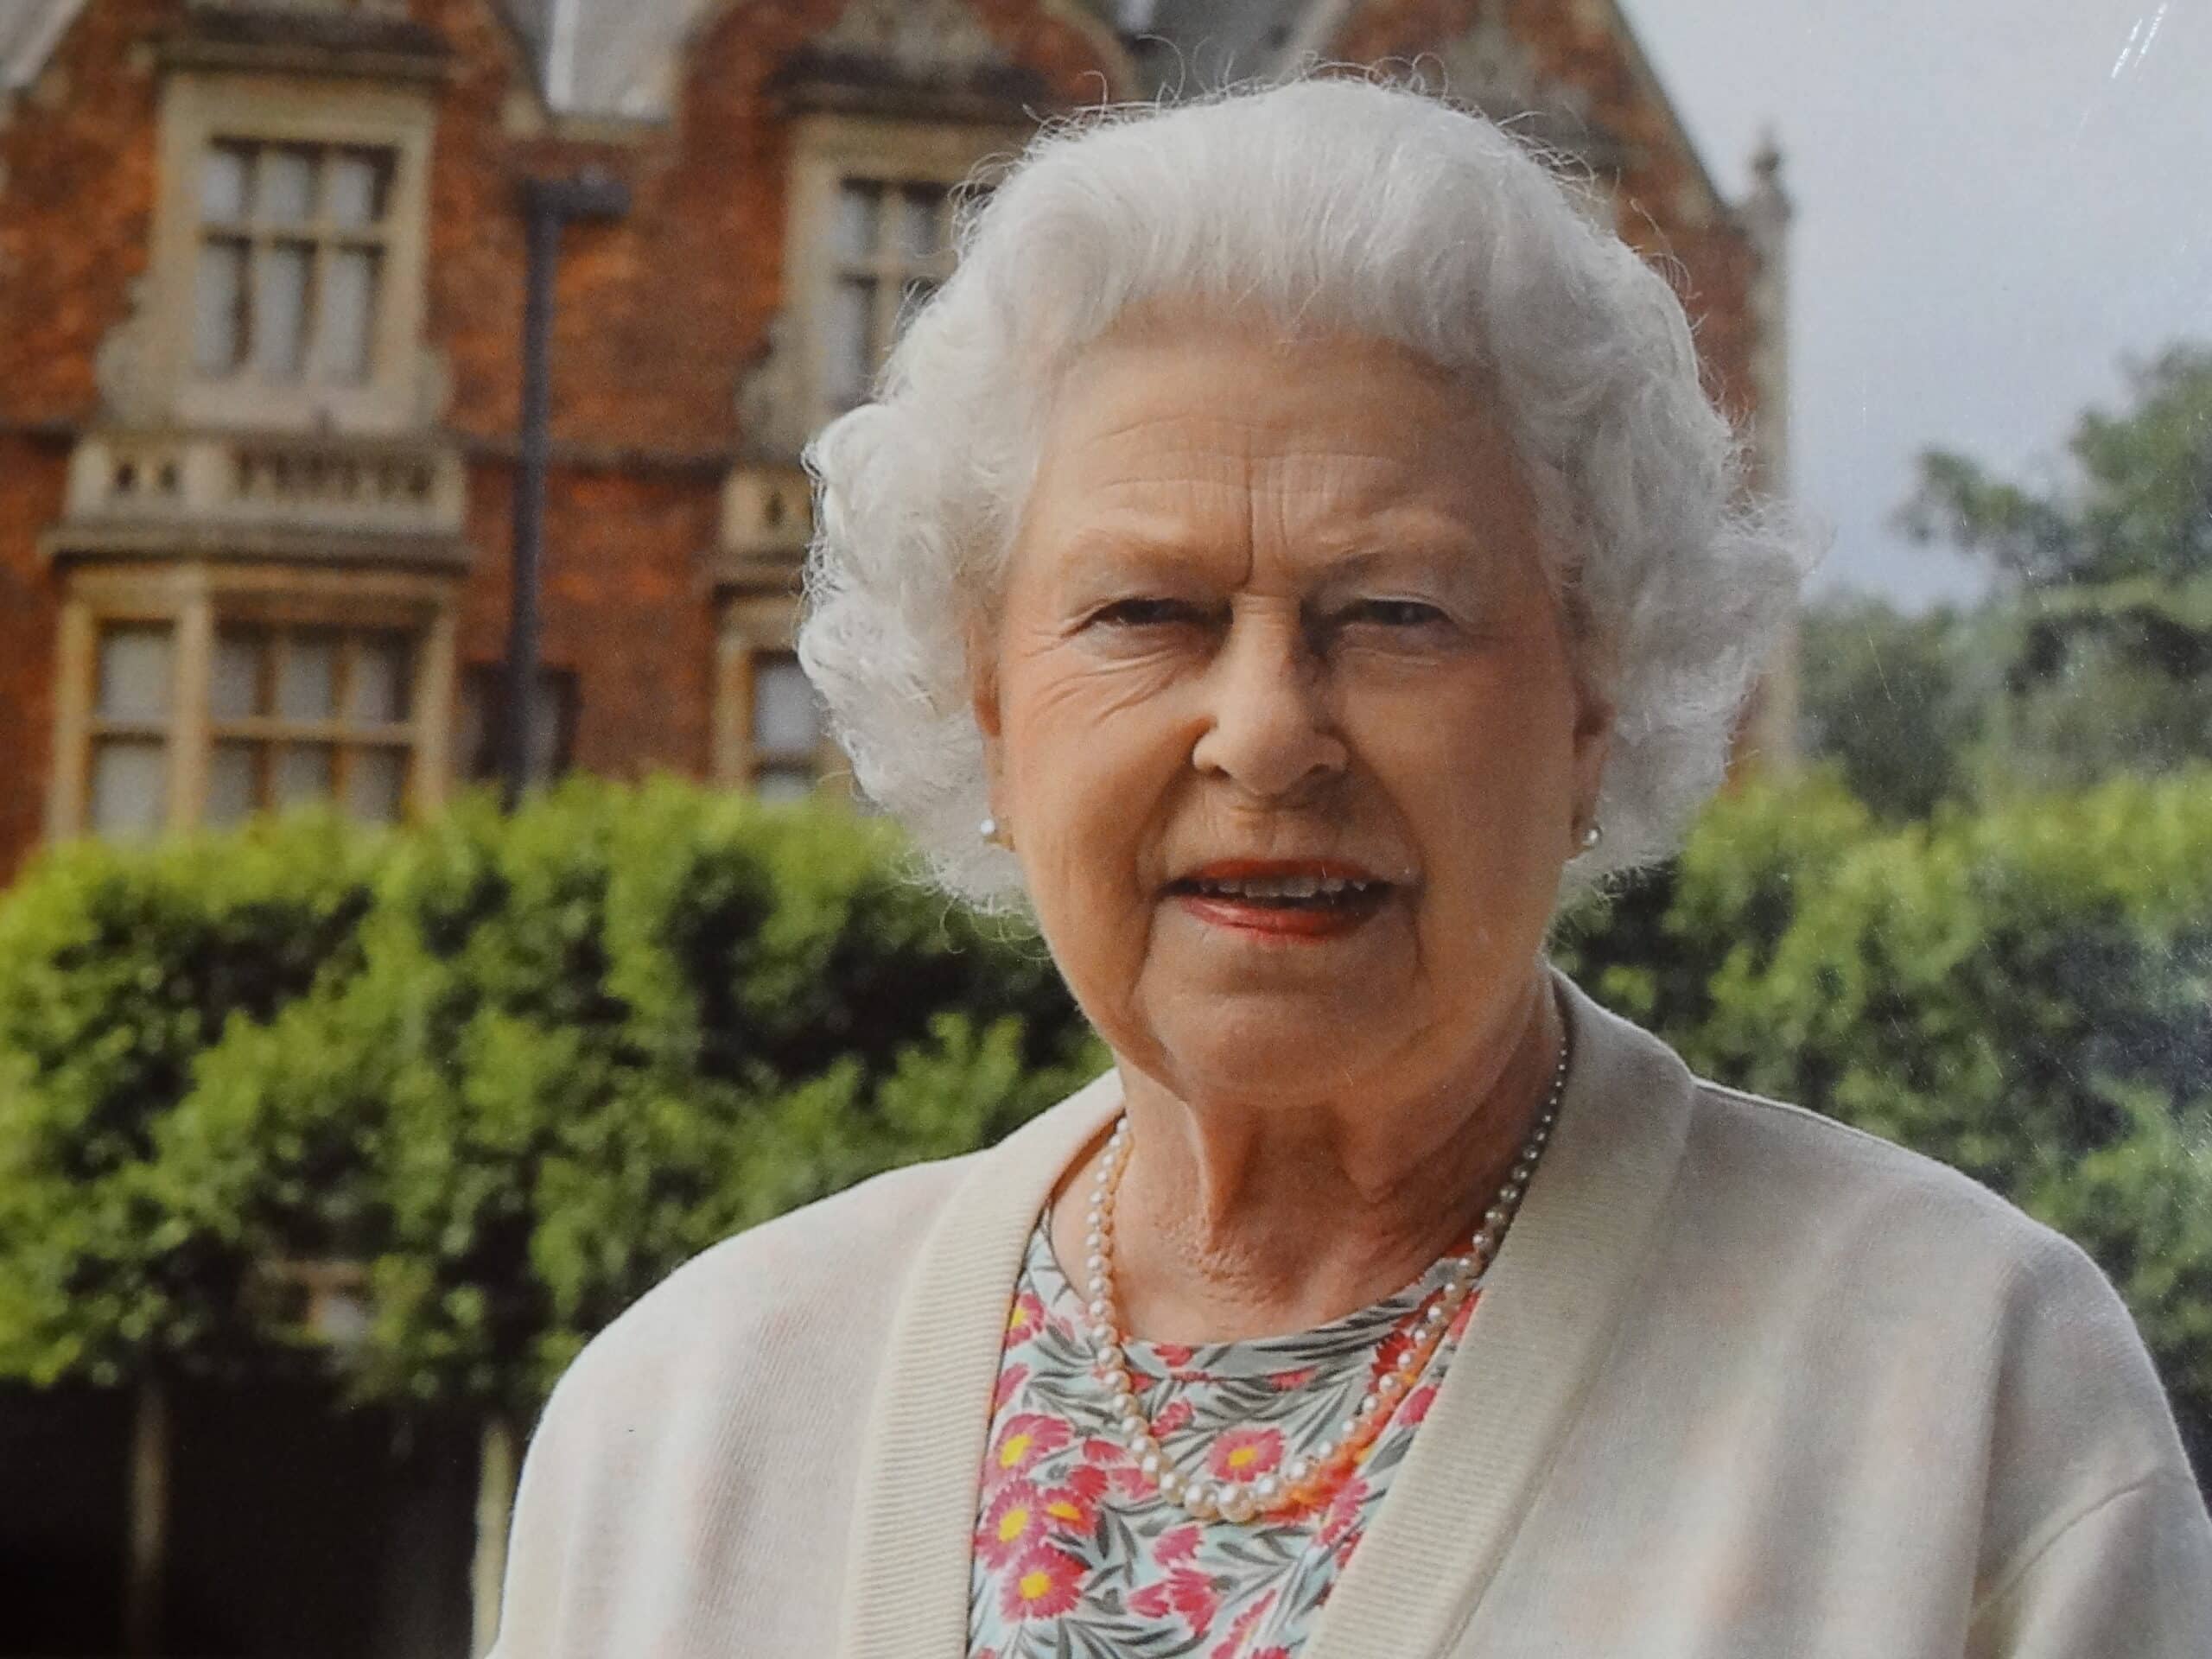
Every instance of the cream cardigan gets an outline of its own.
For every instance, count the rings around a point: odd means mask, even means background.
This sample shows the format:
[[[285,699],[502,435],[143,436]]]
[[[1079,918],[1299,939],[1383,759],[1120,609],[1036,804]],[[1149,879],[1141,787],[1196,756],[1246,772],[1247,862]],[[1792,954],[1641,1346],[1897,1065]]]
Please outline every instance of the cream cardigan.
[[[1493,1270],[1463,1351],[1301,1659],[2204,1659],[2212,1654],[2212,1534],[2158,1382],[2128,1315],[2080,1251],[1958,1174],[1809,1114],[1700,1084],[1666,1046],[1567,988],[1577,1057],[1556,1136]],[[722,1243],[677,1272],[596,1339],[558,1384],[531,1447],[516,1503],[499,1659],[963,1659],[979,1467],[1012,1285],[1029,1233],[1056,1179],[1118,1109],[1111,1072],[985,1153],[890,1173]]]

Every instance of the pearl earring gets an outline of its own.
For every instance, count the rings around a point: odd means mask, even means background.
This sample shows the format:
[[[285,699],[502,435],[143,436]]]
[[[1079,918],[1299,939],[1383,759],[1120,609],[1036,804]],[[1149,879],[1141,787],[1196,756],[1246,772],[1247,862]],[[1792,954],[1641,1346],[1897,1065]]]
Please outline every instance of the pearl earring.
[[[987,841],[992,840],[996,836],[998,826],[995,818],[991,817],[986,817],[980,822],[979,833],[982,838]]]
[[[1602,841],[1603,832],[1601,825],[1594,817],[1582,830],[1579,838],[1581,849],[1586,852],[1595,849]]]

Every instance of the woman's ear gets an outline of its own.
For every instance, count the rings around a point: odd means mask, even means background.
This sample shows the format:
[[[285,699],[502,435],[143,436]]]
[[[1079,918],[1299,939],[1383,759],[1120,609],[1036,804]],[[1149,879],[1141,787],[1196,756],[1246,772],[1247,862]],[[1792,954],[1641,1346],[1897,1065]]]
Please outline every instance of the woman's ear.
[[[1003,719],[995,662],[984,632],[979,626],[971,626],[968,631],[966,652],[971,711],[982,741],[987,778],[993,813],[997,816],[1001,806],[1003,747]]]

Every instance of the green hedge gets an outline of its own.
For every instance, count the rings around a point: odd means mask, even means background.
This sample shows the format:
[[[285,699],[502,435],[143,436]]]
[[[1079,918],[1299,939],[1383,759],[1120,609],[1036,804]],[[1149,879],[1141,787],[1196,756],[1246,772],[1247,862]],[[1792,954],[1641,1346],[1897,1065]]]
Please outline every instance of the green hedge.
[[[376,1322],[346,1361],[358,1393],[401,1402],[529,1404],[589,1334],[685,1256],[720,1236],[887,1167],[991,1140],[1104,1064],[1039,944],[923,891],[888,826],[825,808],[772,808],[664,780],[634,791],[578,780],[505,820],[482,798],[406,835],[364,834],[316,817],[135,853],[75,845],[50,855],[0,906],[0,1376],[115,1382],[149,1366],[207,1370],[280,1359],[308,1344],[256,1294],[255,1264],[275,1258],[371,1263]]]
[[[664,780],[636,790],[577,781],[505,819],[476,798],[423,829],[385,836],[310,817],[131,853],[83,844],[54,850],[0,900],[0,1376],[119,1381],[149,1370],[318,1362],[312,1344],[251,1294],[252,1264],[275,1256],[368,1262],[376,1320],[345,1360],[355,1391],[387,1401],[527,1405],[584,1338],[681,1258],[720,1236],[898,1163],[985,1144],[1104,1063],[1038,942],[926,893],[889,826],[825,808],[772,808]],[[1675,866],[1563,927],[1558,957],[1602,999],[1660,1031],[1708,1075],[1828,1112],[1959,1165],[2082,1241],[2120,1283],[2159,1360],[2200,1460],[2212,1446],[2212,779],[2203,772],[1884,829],[1831,782],[1735,793],[1708,811]]]

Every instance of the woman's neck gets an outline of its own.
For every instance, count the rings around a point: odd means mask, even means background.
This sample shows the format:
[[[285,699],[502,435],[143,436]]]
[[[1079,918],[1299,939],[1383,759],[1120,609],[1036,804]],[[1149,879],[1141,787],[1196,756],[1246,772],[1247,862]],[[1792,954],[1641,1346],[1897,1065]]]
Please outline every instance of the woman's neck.
[[[1471,1238],[1527,1133],[1549,1084],[1564,1032],[1548,974],[1540,973],[1503,1038],[1469,1058],[1449,1085],[1388,1105],[1363,1097],[1287,1113],[1186,1103],[1144,1075],[1122,1068],[1133,1147],[1117,1194],[1112,1264],[1119,1324],[1126,1335],[1180,1344],[1234,1340],[1309,1330],[1397,1292]],[[1103,1142],[1086,1150],[1057,1191],[1050,1222],[1056,1255],[1086,1294],[1084,1221]]]

